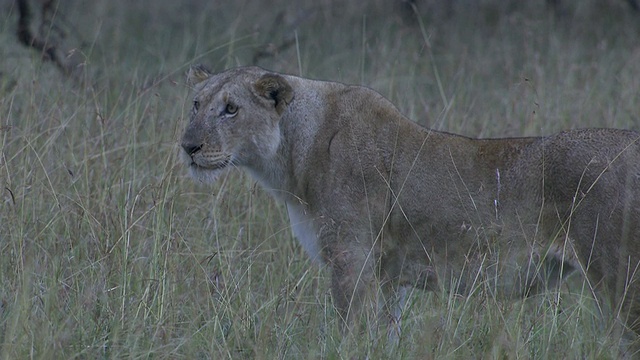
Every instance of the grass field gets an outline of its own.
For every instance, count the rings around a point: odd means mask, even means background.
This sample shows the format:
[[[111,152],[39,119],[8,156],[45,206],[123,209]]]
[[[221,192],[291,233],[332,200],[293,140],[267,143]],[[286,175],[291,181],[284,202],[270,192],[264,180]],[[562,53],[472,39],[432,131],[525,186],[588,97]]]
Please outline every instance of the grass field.
[[[400,346],[392,351],[372,333],[341,336],[331,302],[327,270],[312,265],[291,235],[286,212],[241,172],[231,172],[211,187],[191,182],[178,158],[178,142],[191,102],[183,74],[191,63],[205,63],[215,70],[251,64],[302,76],[367,85],[389,98],[409,117],[426,126],[476,137],[543,135],[570,128],[613,127],[640,130],[640,17],[621,0],[565,0],[558,12],[546,7],[544,1],[459,0],[446,7],[448,1],[424,0],[417,2],[418,17],[399,3],[388,0],[354,1],[243,1],[69,1],[62,2],[56,19],[73,34],[81,61],[76,80],[65,76],[33,50],[18,45],[15,33],[17,14],[12,1],[0,2],[0,183],[0,358],[5,359],[40,358],[64,359],[127,358],[215,359],[390,358],[398,359],[467,358],[617,358],[621,339],[611,334],[611,322],[599,315],[581,279],[575,278],[562,292],[504,304],[482,293],[466,298],[418,292],[410,295]]]

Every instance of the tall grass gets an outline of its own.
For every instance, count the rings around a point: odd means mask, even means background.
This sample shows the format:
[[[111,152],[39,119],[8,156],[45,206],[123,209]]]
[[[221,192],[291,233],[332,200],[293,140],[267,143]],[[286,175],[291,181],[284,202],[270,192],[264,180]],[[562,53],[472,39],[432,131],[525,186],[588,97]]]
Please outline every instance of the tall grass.
[[[610,336],[610,323],[599,315],[578,278],[561,293],[503,304],[481,286],[475,295],[462,299],[449,294],[410,294],[400,346],[392,353],[374,332],[340,335],[328,290],[328,271],[311,264],[291,235],[286,213],[247,177],[235,171],[212,186],[192,183],[177,158],[178,142],[190,101],[182,76],[188,64],[202,61],[217,70],[252,63],[256,53],[270,49],[267,56],[255,59],[259,65],[278,71],[372,86],[393,101],[403,112],[423,125],[473,136],[541,135],[572,127],[603,126],[638,129],[640,82],[640,15],[628,13],[624,1],[566,1],[564,14],[557,15],[540,4],[496,1],[459,2],[447,11],[437,2],[417,2],[430,50],[411,12],[387,1],[351,2],[262,2],[161,1],[117,2],[99,0],[91,3],[65,1],[59,12],[82,34],[85,84],[67,79],[29,50],[19,47],[14,39],[15,9],[4,3],[0,36],[5,50],[0,71],[0,182],[0,353],[2,358],[364,358],[616,358],[620,339]]]

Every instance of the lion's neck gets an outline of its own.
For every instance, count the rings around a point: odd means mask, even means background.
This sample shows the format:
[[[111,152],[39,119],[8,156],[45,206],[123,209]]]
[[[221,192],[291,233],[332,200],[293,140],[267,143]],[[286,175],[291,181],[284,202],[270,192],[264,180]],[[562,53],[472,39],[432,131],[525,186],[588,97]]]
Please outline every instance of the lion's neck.
[[[316,93],[310,90],[315,86],[323,86],[324,83],[291,77],[290,81],[293,87],[304,86],[306,91],[300,91],[290,106],[284,114],[280,122],[280,144],[274,157],[261,159],[259,164],[256,164],[248,169],[251,175],[255,179],[278,200],[288,203],[301,203],[301,187],[308,170],[311,147],[323,125],[323,102],[319,100],[322,95],[320,90]],[[317,114],[312,118],[307,114]],[[301,80],[305,84],[298,84]]]
[[[252,178],[255,180],[276,199],[282,201],[286,201],[287,195],[289,191],[289,180],[286,176],[286,170],[287,166],[280,156],[275,156],[271,159],[262,159],[259,163],[248,166],[246,168]]]

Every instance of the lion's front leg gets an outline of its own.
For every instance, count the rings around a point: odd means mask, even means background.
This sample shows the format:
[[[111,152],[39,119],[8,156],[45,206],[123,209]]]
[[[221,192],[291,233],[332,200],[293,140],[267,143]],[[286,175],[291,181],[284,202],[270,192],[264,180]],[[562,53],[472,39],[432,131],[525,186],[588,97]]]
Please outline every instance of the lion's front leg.
[[[334,304],[341,320],[341,329],[343,333],[355,333],[368,332],[372,341],[377,342],[379,331],[385,329],[390,344],[398,344],[400,335],[401,320],[406,294],[406,287],[400,285],[397,278],[390,278],[381,267],[381,261],[380,254],[374,250],[374,246],[364,246],[355,240],[352,244],[343,242],[339,246],[329,247],[329,262],[332,273],[332,296]]]
[[[390,343],[397,346],[399,343],[401,332],[401,325],[402,315],[405,305],[407,293],[407,287],[403,286],[397,287],[393,287],[389,286],[383,294],[385,298],[384,306],[385,304],[384,313],[388,322],[387,333],[387,337]]]
[[[359,320],[368,303],[374,299],[376,279],[374,272],[375,268],[371,254],[367,254],[367,251],[354,244],[344,244],[329,251],[331,254],[329,258],[332,275],[332,279],[331,288],[334,305],[342,321],[342,330],[346,332],[351,329],[355,322]]]
[[[350,254],[345,254],[339,266],[334,262],[332,268],[332,297],[336,308],[341,320],[341,329],[343,333],[359,333],[365,330],[374,342],[378,342],[379,332],[386,330],[388,343],[392,345],[398,345],[401,333],[401,321],[407,294],[407,288],[378,275],[378,262]]]

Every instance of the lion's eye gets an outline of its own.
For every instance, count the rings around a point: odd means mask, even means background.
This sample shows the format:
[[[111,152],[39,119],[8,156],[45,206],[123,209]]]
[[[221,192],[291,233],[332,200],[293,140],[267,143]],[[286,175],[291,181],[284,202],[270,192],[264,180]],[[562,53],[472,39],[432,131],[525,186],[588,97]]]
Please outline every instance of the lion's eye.
[[[230,103],[229,102],[226,106],[225,110],[226,114],[230,115],[234,115],[237,113],[238,109],[237,105]]]
[[[199,109],[200,104],[198,100],[194,100],[193,105],[194,110],[196,111],[200,110]]]

